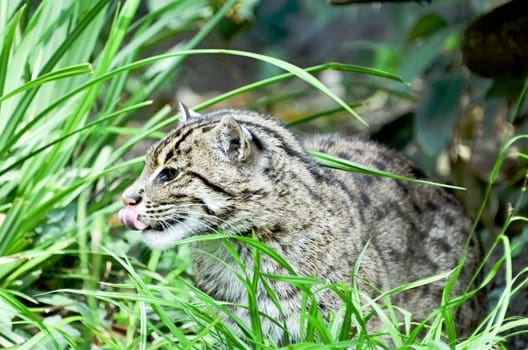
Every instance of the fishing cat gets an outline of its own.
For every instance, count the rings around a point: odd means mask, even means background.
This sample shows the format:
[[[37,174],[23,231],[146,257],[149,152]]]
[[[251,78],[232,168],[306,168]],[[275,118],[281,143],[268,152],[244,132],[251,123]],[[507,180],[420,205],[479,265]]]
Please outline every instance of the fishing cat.
[[[415,178],[424,177],[407,159],[377,144],[356,138],[318,136],[302,141],[274,118],[249,111],[223,110],[199,116],[182,105],[182,118],[177,128],[149,149],[141,176],[123,193],[124,207],[118,215],[127,228],[143,231],[144,242],[153,249],[169,249],[182,239],[218,231],[234,235],[254,237],[281,255],[299,276],[313,276],[326,284],[338,282],[351,283],[354,266],[358,263],[357,288],[373,297],[406,283],[453,270],[461,258],[471,225],[461,205],[444,188],[327,168],[319,165],[307,154],[306,149],[323,152],[381,170]],[[216,299],[238,305],[247,305],[247,291],[235,274],[240,268],[225,247],[223,239],[193,242],[193,264],[196,286]],[[280,344],[301,340],[299,321],[302,293],[298,288],[286,282],[270,278],[267,282],[280,302],[279,309],[260,283],[257,293],[257,304],[260,311],[270,317],[261,317],[262,329],[268,338]],[[421,321],[440,303],[447,278],[391,296],[391,303],[412,312],[413,320]],[[472,240],[466,253],[464,266],[453,289],[453,295],[460,295],[473,276],[479,261],[479,246]],[[461,305],[455,320],[458,332],[467,333],[479,318],[479,309],[469,301]],[[329,288],[316,293],[317,305],[325,317],[339,308],[343,300]],[[251,274],[254,264],[251,248],[234,238],[231,243]],[[260,270],[267,274],[288,275],[287,271],[269,256],[261,253]],[[234,314],[249,324],[247,308],[232,306]],[[382,327],[374,316],[367,324],[368,331]]]

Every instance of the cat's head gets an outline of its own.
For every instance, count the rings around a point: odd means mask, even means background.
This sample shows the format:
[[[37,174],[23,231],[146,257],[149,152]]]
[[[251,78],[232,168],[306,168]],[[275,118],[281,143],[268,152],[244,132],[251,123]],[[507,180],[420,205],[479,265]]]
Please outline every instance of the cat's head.
[[[181,105],[182,117],[177,127],[166,136],[151,147],[147,154],[144,168],[141,174],[131,186],[127,188],[123,195],[124,208],[119,213],[120,221],[131,229],[142,230],[145,243],[151,248],[160,250],[170,248],[182,239],[195,235],[215,232],[219,226],[227,233],[237,234],[251,229],[255,214],[265,209],[259,207],[266,205],[260,199],[271,191],[271,183],[266,174],[271,166],[269,154],[265,148],[279,147],[280,141],[267,138],[265,147],[259,135],[259,117],[262,123],[279,127],[278,123],[255,113],[230,110],[225,110],[203,115],[198,115]]]

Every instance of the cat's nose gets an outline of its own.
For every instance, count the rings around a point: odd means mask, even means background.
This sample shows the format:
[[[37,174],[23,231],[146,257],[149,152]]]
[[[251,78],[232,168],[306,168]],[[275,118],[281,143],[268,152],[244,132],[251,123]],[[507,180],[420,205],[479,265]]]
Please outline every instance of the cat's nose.
[[[136,205],[140,203],[142,199],[141,195],[140,195],[136,193],[127,193],[125,192],[122,197],[122,199],[123,203],[127,206],[132,206]]]

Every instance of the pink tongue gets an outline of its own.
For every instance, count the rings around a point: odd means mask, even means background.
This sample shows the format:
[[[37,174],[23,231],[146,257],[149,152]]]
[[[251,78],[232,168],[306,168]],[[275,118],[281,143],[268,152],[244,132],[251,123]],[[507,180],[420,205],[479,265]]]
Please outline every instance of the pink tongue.
[[[134,230],[139,230],[141,231],[147,228],[149,225],[139,220],[139,215],[135,207],[131,206],[126,206],[119,210],[118,216],[120,221],[127,227]]]

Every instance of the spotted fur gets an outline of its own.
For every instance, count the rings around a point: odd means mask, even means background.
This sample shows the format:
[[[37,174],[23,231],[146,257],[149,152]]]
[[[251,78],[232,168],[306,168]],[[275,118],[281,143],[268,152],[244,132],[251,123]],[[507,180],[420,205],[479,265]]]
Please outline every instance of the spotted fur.
[[[143,173],[124,193],[124,200],[134,211],[146,228],[143,235],[145,243],[153,249],[168,249],[184,238],[214,232],[218,229],[229,234],[247,236],[255,234],[257,239],[279,253],[300,276],[314,276],[325,283],[350,282],[354,265],[365,248],[359,271],[358,288],[372,296],[378,295],[371,286],[386,291],[412,281],[453,270],[457,266],[470,230],[470,222],[459,203],[442,188],[320,167],[307,155],[305,148],[328,153],[378,169],[410,177],[424,176],[407,159],[376,144],[355,138],[317,136],[303,142],[273,118],[249,111],[223,110],[198,117],[184,110],[185,121],[149,149]],[[193,243],[193,262],[196,286],[216,299],[239,305],[247,305],[247,292],[235,273],[240,269],[220,239]],[[300,340],[299,321],[302,293],[289,283],[269,280],[269,284],[279,299],[282,307],[280,311],[261,284],[257,293],[259,310],[274,320],[262,317],[262,328],[269,338],[279,343]],[[412,313],[414,320],[421,321],[439,304],[446,279],[395,295],[391,301]],[[464,268],[453,290],[454,295],[461,294],[473,275],[479,259],[478,247],[472,243],[467,252]],[[456,320],[458,333],[467,333],[479,318],[479,310],[465,303],[459,311]],[[318,306],[325,316],[337,310],[343,301],[327,288],[318,294]],[[234,239],[232,243],[251,273],[254,264],[251,249]],[[261,272],[275,274],[288,274],[285,270],[269,257],[262,255]],[[233,313],[250,324],[246,308],[233,306]],[[374,317],[367,328],[374,330],[380,326]],[[289,335],[287,339],[280,324],[286,324]]]

